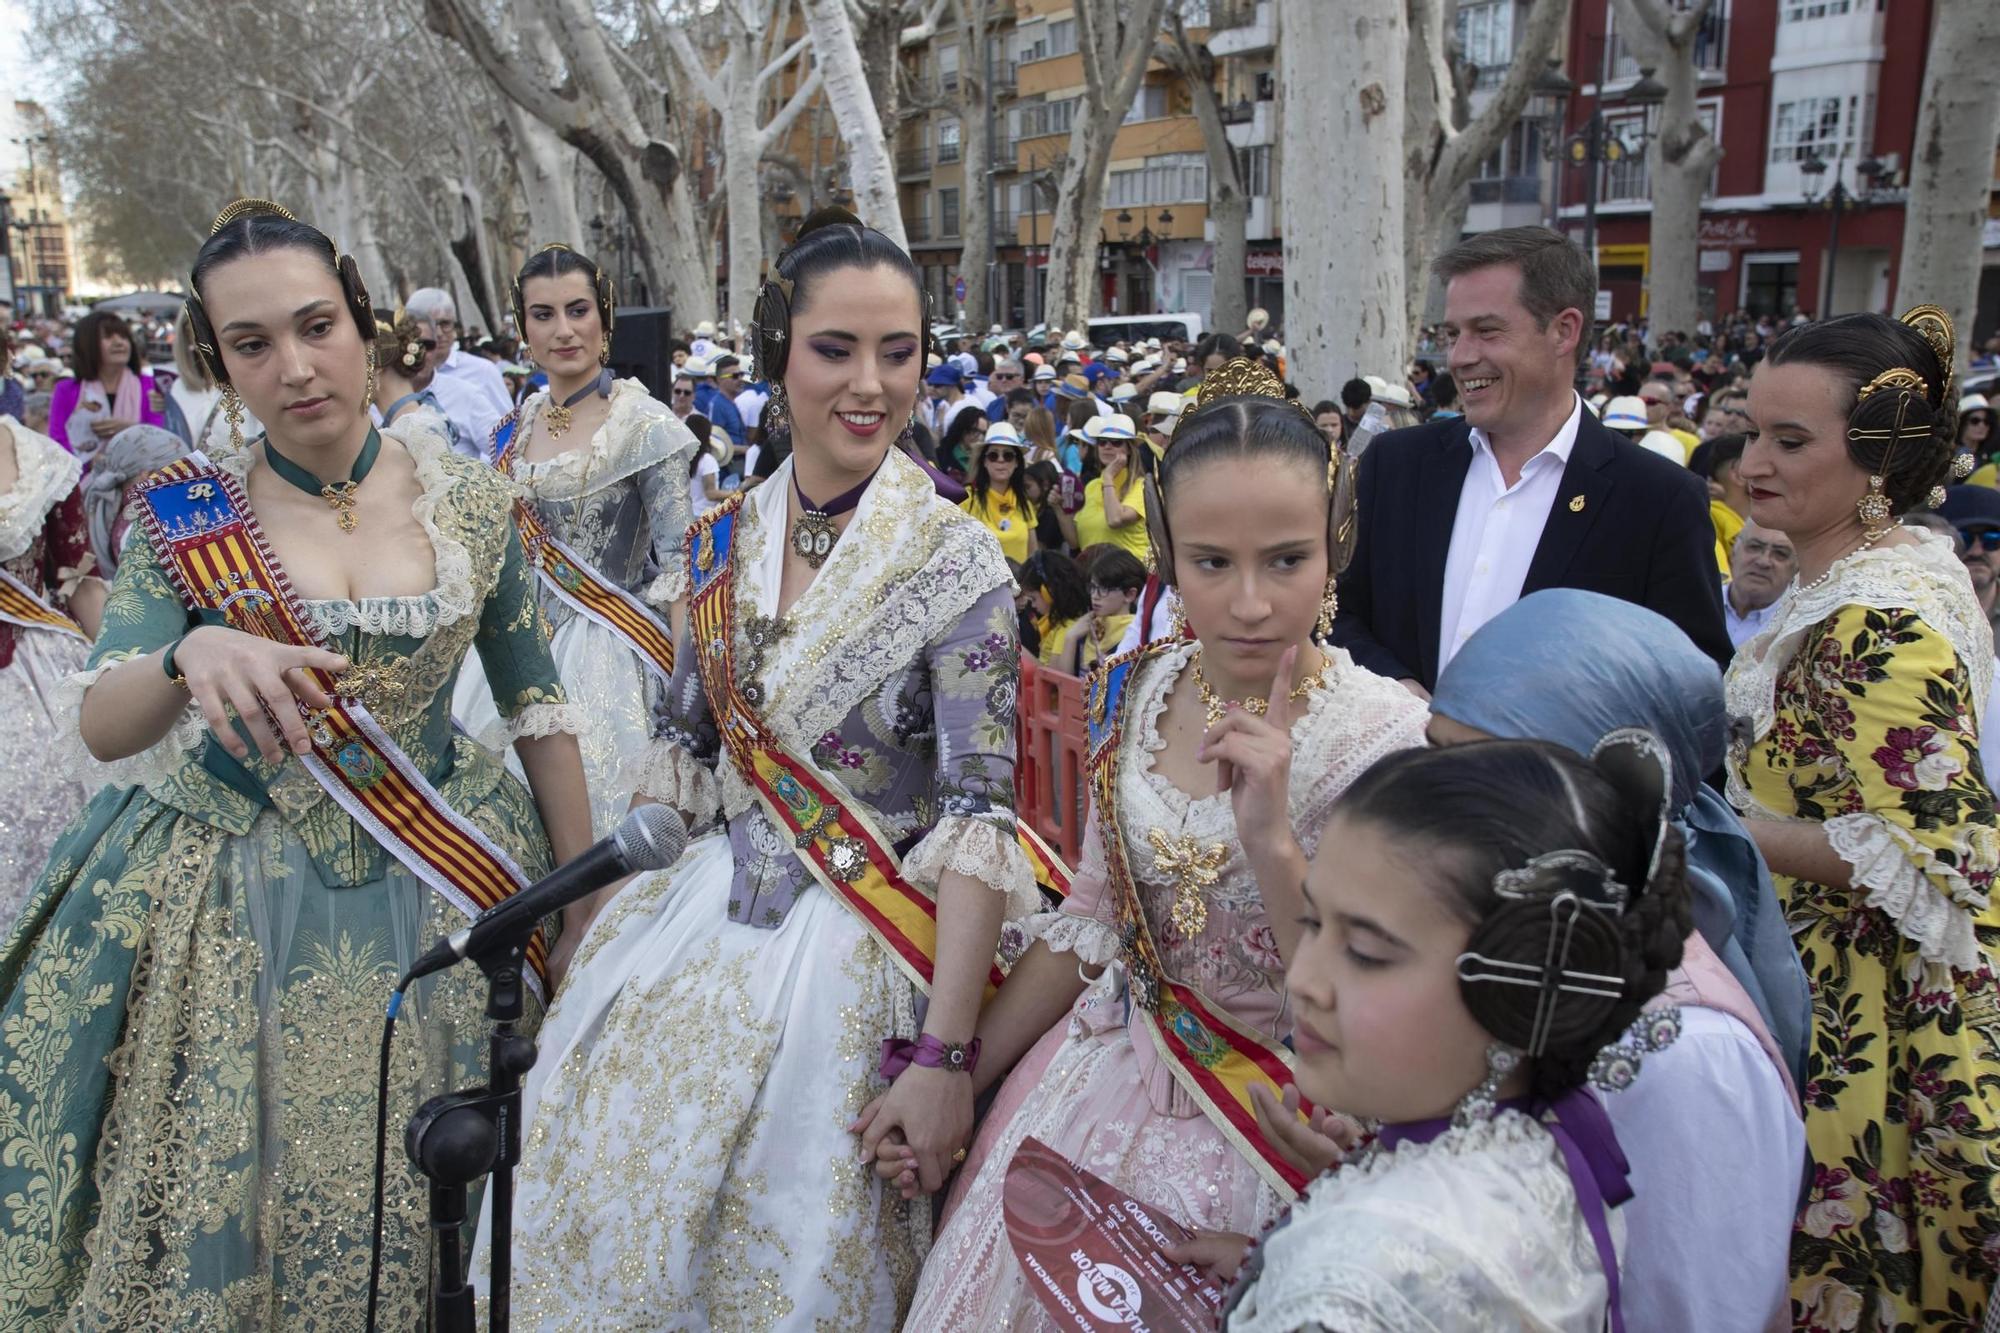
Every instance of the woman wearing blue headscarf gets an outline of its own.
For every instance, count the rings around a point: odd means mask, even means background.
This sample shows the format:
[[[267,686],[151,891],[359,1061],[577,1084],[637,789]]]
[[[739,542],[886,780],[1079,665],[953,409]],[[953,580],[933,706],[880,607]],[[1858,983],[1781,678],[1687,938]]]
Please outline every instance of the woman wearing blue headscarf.
[[[1789,1240],[1803,1161],[1804,1135],[1791,1080],[1801,1077],[1810,1017],[1810,996],[1762,858],[1730,808],[1701,782],[1724,762],[1727,726],[1720,671],[1671,621],[1634,604],[1580,590],[1554,589],[1531,594],[1486,624],[1456,654],[1436,685],[1430,734],[1434,745],[1491,737],[1543,739],[1588,754],[1603,735],[1622,727],[1645,727],[1668,745],[1698,937],[1668,993],[1683,1006],[1683,1036],[1669,1051],[1647,1058],[1647,1077],[1607,1099],[1607,1109],[1633,1160],[1625,1302],[1631,1329],[1760,1328],[1785,1312]]]

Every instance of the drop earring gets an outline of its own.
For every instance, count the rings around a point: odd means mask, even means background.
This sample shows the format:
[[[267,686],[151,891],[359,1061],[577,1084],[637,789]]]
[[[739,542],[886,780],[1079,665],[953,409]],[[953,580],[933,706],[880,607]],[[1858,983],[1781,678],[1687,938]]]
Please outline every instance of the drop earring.
[[[601,366],[609,366],[611,362],[611,338],[608,332],[601,336],[599,362]]]
[[[225,384],[222,393],[222,404],[224,415],[229,427],[230,442],[232,450],[241,452],[245,443],[242,431],[242,425],[245,413],[242,399],[232,384]]]
[[[1521,1053],[1513,1048],[1494,1042],[1486,1047],[1487,1076],[1462,1098],[1452,1113],[1453,1128],[1465,1128],[1492,1118],[1496,1110],[1500,1085],[1520,1065]]]
[[[1336,589],[1337,580],[1329,575],[1324,591],[1319,613],[1315,627],[1315,637],[1321,641],[1329,640],[1337,612],[1338,604]]]
[[[1168,640],[1173,641],[1195,638],[1186,618],[1183,604],[1176,590],[1172,592],[1172,599],[1169,605],[1169,619]]]
[[[1884,478],[1878,474],[1870,476],[1868,492],[1856,504],[1857,512],[1864,529],[1864,534],[1871,540],[1879,539],[1889,530],[1892,516],[1890,503],[1883,492]]]
[[[378,389],[378,360],[372,343],[367,352],[367,373],[364,399],[360,408],[360,414],[365,417],[369,415],[370,409],[374,405]]]

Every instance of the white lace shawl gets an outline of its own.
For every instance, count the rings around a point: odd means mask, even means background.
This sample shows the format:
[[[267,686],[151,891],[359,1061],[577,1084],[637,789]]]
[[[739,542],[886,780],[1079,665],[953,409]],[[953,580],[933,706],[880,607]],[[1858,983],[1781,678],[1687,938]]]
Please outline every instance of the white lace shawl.
[[[50,437],[31,430],[11,417],[0,418],[0,435],[12,435],[18,478],[13,487],[0,496],[0,563],[13,560],[29,550],[46,525],[49,512],[75,490],[82,475],[82,462]]]
[[[1313,692],[1291,728],[1293,782],[1287,798],[1289,821],[1308,858],[1315,853],[1327,813],[1356,777],[1383,756],[1400,749],[1423,746],[1428,713],[1423,704],[1396,682],[1358,666],[1344,649],[1330,649],[1321,687]],[[1140,664],[1127,685],[1126,724],[1120,736],[1118,795],[1130,869],[1145,882],[1157,855],[1145,842],[1145,830],[1154,826],[1193,831],[1203,842],[1221,842],[1235,847],[1221,868],[1223,879],[1207,893],[1213,901],[1256,900],[1256,882],[1236,832],[1232,803],[1226,793],[1196,798],[1187,796],[1152,768],[1156,755],[1166,747],[1158,726],[1172,690],[1192,660],[1195,644],[1164,647]],[[1121,953],[1118,933],[1108,920],[1109,892],[1104,893],[1105,918],[1069,911],[1039,913],[1022,924],[1028,938],[1040,938],[1054,951],[1074,951],[1083,965],[1104,965]],[[1089,890],[1102,886],[1106,873],[1101,827],[1093,817],[1074,885]],[[1090,896],[1073,892],[1073,902]]]
[[[795,754],[809,757],[814,745],[964,617],[982,596],[1012,579],[996,541],[984,525],[937,496],[928,475],[893,447],[822,568],[786,616],[790,628],[769,655],[761,677],[769,694],[763,718]],[[905,875],[914,883],[933,888],[944,869],[965,874],[1008,895],[1010,918],[1040,906],[1032,870],[1012,835],[990,821],[947,815],[904,858]],[[773,615],[779,603],[786,535],[784,521],[792,480],[791,459],[746,498],[737,517],[732,556],[738,615]],[[720,814],[729,819],[750,808],[757,798],[727,760],[718,765]],[[865,801],[855,800],[885,830],[892,822]]]
[[[1747,719],[1752,743],[1764,740],[1776,720],[1776,686],[1810,630],[1848,605],[1912,611],[1949,641],[1972,681],[1967,705],[1978,723],[1995,676],[1993,633],[1951,544],[1940,535],[1913,529],[1918,542],[1856,552],[1835,563],[1827,580],[1805,591],[1787,591],[1763,630],[1740,648],[1726,676],[1726,705],[1732,719]],[[1986,899],[1900,827],[1866,812],[1838,816],[1823,823],[1831,848],[1852,867],[1852,883],[1867,890],[1866,903],[1884,912],[1927,961],[1969,971],[1978,968],[1982,955],[1974,933],[1974,918],[1985,910]],[[1792,813],[1774,810],[1757,799],[1733,763],[1726,777],[1731,804],[1752,817],[1806,823]],[[1954,885],[1950,894],[1937,885],[1940,878]]]
[[[1404,1143],[1391,1152],[1374,1149],[1314,1183],[1287,1222],[1267,1236],[1261,1272],[1228,1318],[1228,1333],[1287,1333],[1315,1327],[1347,1333],[1601,1333],[1609,1295],[1605,1276],[1555,1139],[1536,1120],[1505,1110],[1488,1122],[1449,1131],[1429,1143]],[[1615,1247],[1623,1249],[1626,1220],[1614,1209],[1608,1219]]]

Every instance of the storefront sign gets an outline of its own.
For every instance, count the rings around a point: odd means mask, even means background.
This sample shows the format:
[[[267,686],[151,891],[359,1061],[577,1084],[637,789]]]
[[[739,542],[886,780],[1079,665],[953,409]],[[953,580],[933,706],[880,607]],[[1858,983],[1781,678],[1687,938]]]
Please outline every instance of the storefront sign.
[[[1731,252],[1725,249],[1702,249],[1699,253],[1699,271],[1705,273],[1726,272],[1733,263]]]
[[[1257,250],[1246,253],[1244,269],[1246,276],[1277,277],[1284,275],[1284,258],[1281,250]]]
[[[1699,225],[1698,242],[1703,247],[1755,246],[1759,243],[1755,219],[1745,216],[1703,218]]]

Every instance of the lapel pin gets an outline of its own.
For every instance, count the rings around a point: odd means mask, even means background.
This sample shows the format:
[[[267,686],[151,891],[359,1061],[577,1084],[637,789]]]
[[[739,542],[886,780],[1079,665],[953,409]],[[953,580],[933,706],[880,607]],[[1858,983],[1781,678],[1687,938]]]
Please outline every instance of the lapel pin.
[[[1575,496],[1569,501],[1568,508],[1573,513],[1581,513],[1585,507],[1586,500],[1584,495],[1580,494]]]

